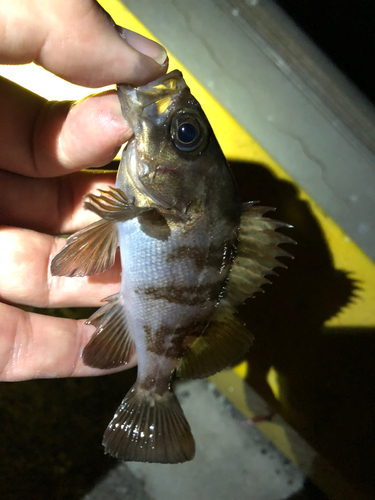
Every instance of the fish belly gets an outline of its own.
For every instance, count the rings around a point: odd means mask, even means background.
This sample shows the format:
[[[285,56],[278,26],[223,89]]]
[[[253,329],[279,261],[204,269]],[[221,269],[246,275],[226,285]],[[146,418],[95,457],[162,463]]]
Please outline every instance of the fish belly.
[[[143,232],[137,218],[123,223],[118,223],[122,270],[121,293],[126,310],[128,326],[135,343],[138,357],[138,381],[149,384],[152,379],[160,392],[169,382],[171,373],[176,366],[179,359],[193,340],[202,332],[214,310],[218,298],[212,297],[208,275],[204,266],[196,267],[188,255],[189,250],[196,253],[198,248],[204,254],[205,237],[198,237],[192,233],[185,237],[182,245],[180,231],[173,229],[168,240],[164,241],[148,236]],[[177,248],[185,249],[185,254],[181,251],[176,259]]]

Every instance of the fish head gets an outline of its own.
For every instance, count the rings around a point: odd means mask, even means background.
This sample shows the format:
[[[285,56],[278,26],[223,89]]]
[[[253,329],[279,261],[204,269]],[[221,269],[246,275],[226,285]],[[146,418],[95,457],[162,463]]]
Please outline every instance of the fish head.
[[[135,132],[130,153],[124,152],[132,157],[123,163],[125,172],[119,172],[119,176],[128,175],[136,188],[143,196],[152,200],[155,204],[168,209],[173,209],[185,214],[189,207],[194,207],[198,210],[204,210],[209,185],[221,179],[224,188],[226,176],[231,175],[227,163],[208,121],[198,101],[193,97],[180,72],[176,70],[146,85],[136,88],[126,85],[118,85],[118,93],[124,117]],[[221,172],[225,170],[226,175],[222,179]]]

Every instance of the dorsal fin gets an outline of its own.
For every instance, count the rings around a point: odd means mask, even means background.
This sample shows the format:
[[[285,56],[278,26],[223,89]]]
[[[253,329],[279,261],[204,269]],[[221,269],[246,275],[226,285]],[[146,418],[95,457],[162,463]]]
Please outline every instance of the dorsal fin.
[[[252,296],[258,291],[263,291],[260,287],[266,283],[271,283],[264,277],[269,274],[274,274],[273,267],[287,267],[278,261],[276,257],[285,256],[292,257],[289,253],[277,246],[283,243],[295,243],[291,238],[275,231],[281,227],[292,227],[287,224],[264,217],[264,213],[274,209],[255,206],[251,202],[243,204],[239,234],[237,253],[231,269],[227,286],[223,298],[219,304],[208,326],[201,336],[196,339],[179,363],[176,370],[178,378],[197,378],[206,377],[232,365],[246,353],[252,341],[252,335],[236,315],[236,307]]]
[[[277,267],[287,267],[276,258],[282,256],[293,258],[290,254],[277,245],[285,243],[296,243],[292,239],[285,235],[276,231],[279,227],[289,228],[293,226],[262,216],[267,212],[275,209],[268,207],[261,207],[255,206],[251,203],[243,203],[237,252],[230,274],[225,296],[233,307],[238,306],[257,292],[263,292],[261,285],[271,282],[264,276],[276,273],[272,270]]]

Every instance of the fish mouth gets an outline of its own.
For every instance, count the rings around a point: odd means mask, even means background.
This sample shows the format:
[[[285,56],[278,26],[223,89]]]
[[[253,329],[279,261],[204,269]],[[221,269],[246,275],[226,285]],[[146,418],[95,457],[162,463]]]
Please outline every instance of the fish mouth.
[[[130,125],[134,130],[142,117],[151,119],[155,124],[159,124],[163,121],[181,92],[185,91],[190,92],[183,78],[182,74],[179,70],[175,70],[160,77],[156,80],[145,85],[141,86],[135,88],[126,84],[118,84],[117,90],[124,118],[128,121]]]
[[[144,148],[146,147],[154,129],[158,129],[162,135],[158,135],[158,146],[159,150],[156,155],[161,154],[163,142],[167,141],[169,134],[169,128],[164,126],[169,123],[169,116],[175,112],[182,93],[191,94],[179,70],[175,70],[145,85],[135,88],[129,85],[121,84],[116,87],[121,105],[123,116],[134,132],[134,137],[131,141],[133,154],[132,160],[127,163],[127,171],[136,189],[149,198],[156,204],[165,208],[183,212],[184,208],[175,200],[158,193],[155,187],[155,178],[160,176],[167,177],[173,174],[173,169],[158,165],[156,158],[143,157]],[[129,148],[129,157],[131,156]]]
[[[180,70],[175,70],[158,78],[157,80],[136,88],[138,99],[142,107],[147,107],[151,103],[159,99],[175,93],[187,86],[183,78],[182,74]]]

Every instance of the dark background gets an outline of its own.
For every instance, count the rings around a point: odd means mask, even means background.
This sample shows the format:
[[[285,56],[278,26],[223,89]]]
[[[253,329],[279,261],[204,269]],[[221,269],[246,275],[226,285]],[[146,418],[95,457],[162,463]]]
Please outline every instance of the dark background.
[[[375,0],[276,0],[277,4],[282,8],[354,84],[375,104],[375,73],[374,69],[375,53]]]

